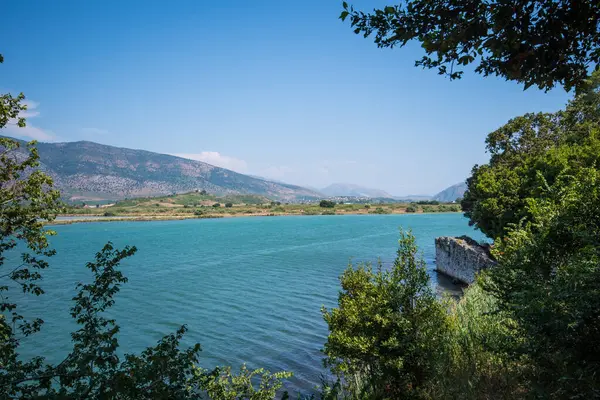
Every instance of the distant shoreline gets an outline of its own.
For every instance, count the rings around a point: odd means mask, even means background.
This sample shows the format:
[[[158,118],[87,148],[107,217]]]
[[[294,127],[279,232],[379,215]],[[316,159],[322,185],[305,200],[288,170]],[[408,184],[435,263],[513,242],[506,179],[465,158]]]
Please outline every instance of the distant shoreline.
[[[62,214],[57,217],[69,217],[74,219],[66,219],[54,220],[46,223],[45,225],[66,225],[82,223],[109,222],[140,222],[163,221],[171,221],[195,219],[215,219],[245,217],[270,217],[293,216],[301,217],[304,216],[333,216],[356,215],[394,215],[451,214],[462,213],[459,211],[445,211],[441,212],[417,212],[413,213],[401,212],[386,213],[382,214],[378,213],[352,212],[348,212],[332,214],[309,214],[287,213],[242,214],[227,214],[199,216],[191,215],[133,215],[111,216],[71,214]]]

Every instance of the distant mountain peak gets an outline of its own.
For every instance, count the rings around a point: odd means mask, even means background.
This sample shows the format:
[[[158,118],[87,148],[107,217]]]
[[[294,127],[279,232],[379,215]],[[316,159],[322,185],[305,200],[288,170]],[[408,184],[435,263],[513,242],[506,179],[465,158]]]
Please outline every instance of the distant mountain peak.
[[[393,196],[383,190],[370,188],[362,186],[356,184],[344,183],[334,183],[320,190],[320,192],[328,196],[349,196],[360,197],[383,198],[392,198]]]
[[[436,200],[443,202],[450,202],[454,201],[458,198],[462,198],[467,188],[466,183],[462,182],[451,186],[447,188],[436,194],[433,198]]]

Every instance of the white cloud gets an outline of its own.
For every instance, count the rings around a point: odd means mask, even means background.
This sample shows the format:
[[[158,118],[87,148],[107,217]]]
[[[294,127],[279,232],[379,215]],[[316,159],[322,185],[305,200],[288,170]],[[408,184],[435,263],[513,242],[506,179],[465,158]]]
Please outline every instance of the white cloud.
[[[232,170],[238,172],[246,172],[248,168],[246,161],[232,157],[226,156],[218,152],[212,151],[205,151],[200,153],[177,153],[172,155],[179,157],[200,161],[216,166]]]
[[[1,133],[9,136],[22,137],[43,141],[52,141],[56,139],[56,135],[51,131],[40,128],[32,124],[30,120],[41,115],[37,108],[39,103],[30,100],[26,100],[22,103],[27,106],[27,110],[19,112],[19,117],[27,119],[26,126],[22,128],[17,125],[17,120],[15,119],[8,121],[7,125],[3,128]]]

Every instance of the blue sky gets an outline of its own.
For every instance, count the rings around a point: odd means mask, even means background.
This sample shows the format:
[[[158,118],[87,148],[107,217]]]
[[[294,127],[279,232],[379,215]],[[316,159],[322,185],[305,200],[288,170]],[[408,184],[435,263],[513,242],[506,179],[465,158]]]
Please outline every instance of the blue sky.
[[[403,49],[378,49],[372,41],[356,34],[338,19],[342,2],[325,0],[281,1],[74,1],[20,1],[4,2],[2,26],[4,64],[0,66],[0,91],[25,92],[30,105],[28,127],[22,130],[7,128],[3,134],[27,136],[46,141],[90,140],[110,145],[185,155],[242,172],[313,187],[322,187],[335,182],[348,182],[386,190],[395,195],[434,193],[466,178],[474,164],[486,162],[485,136],[514,116],[537,111],[556,111],[571,97],[560,89],[545,93],[536,89],[524,90],[515,83],[468,73],[462,80],[452,82],[432,71],[414,67],[414,61],[423,55],[416,44]],[[356,8],[369,9],[384,3],[377,1],[355,1]]]

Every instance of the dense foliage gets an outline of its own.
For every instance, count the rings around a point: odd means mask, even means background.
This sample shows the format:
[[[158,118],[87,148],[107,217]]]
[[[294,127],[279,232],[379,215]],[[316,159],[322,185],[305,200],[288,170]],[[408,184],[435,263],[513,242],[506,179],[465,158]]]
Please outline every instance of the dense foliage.
[[[405,211],[408,213],[414,213],[418,212],[419,208],[417,207],[419,206],[413,205],[412,204],[408,206]]]
[[[319,202],[319,206],[325,208],[334,208],[336,204],[335,201],[326,200],[322,200]]]
[[[513,348],[515,358],[526,356],[532,362],[526,379],[533,392],[544,398],[592,398],[600,395],[600,308],[600,170],[583,167],[577,171],[563,170],[553,184],[544,183],[548,194],[543,198],[530,199],[526,207],[530,219],[509,229],[505,239],[497,241],[494,252],[502,267],[491,272],[491,281],[486,287],[499,301],[500,309],[510,313],[519,324],[514,333],[524,336],[523,344]]]
[[[495,1],[407,0],[398,5],[388,6],[365,13],[343,3],[342,21],[349,17],[355,33],[367,36],[374,34],[375,43],[380,47],[402,47],[414,40],[419,41],[426,55],[415,62],[417,66],[437,69],[439,74],[448,75],[451,79],[460,78],[463,72],[460,68],[475,63],[475,71],[484,75],[496,75],[525,84],[525,88],[535,85],[541,89],[550,89],[557,84],[561,85],[568,91],[581,85],[588,75],[588,69],[597,66],[600,60],[600,2],[587,0],[574,1],[570,0],[550,1],[533,0]]]
[[[356,269],[349,267],[340,278],[342,290],[339,296],[339,308],[323,311],[324,317],[329,326],[330,333],[324,351],[327,357],[326,362],[338,376],[346,382],[348,391],[372,398],[399,398],[403,396],[417,396],[424,390],[424,386],[435,373],[436,362],[442,353],[444,333],[448,328],[445,310],[437,300],[430,287],[424,261],[417,258],[417,250],[414,237],[410,234],[401,233],[397,257],[391,270],[384,270],[380,264],[375,272],[370,265],[360,265]]]
[[[565,110],[550,114],[546,113],[528,114],[510,120],[507,124],[488,135],[486,142],[491,158],[488,164],[473,167],[472,176],[467,180],[468,188],[462,201],[463,209],[474,225],[487,235],[493,238],[505,235],[507,227],[531,216],[527,203],[533,198],[543,198],[550,194],[546,185],[552,186],[562,174],[577,172],[582,167],[600,168],[600,143],[597,132],[598,123],[600,119],[600,74],[596,74],[587,82],[588,86],[571,101]]]
[[[393,265],[388,269],[379,264],[375,270],[369,265],[350,266],[340,278],[342,288],[338,300],[338,308],[322,310],[330,332],[324,350],[326,357],[325,363],[337,379],[323,388],[323,399],[475,399],[513,399],[525,392],[520,376],[526,371],[519,361],[508,356],[521,342],[521,337],[515,334],[515,324],[508,312],[500,310],[496,298],[483,290],[480,284],[471,285],[460,300],[437,298],[432,291],[423,260],[418,257],[414,237],[409,233],[401,232],[397,257]]]

